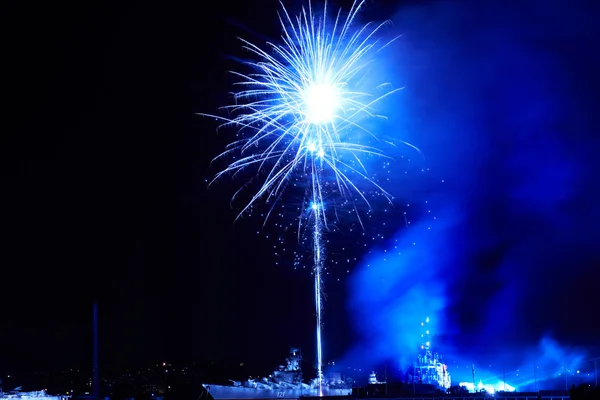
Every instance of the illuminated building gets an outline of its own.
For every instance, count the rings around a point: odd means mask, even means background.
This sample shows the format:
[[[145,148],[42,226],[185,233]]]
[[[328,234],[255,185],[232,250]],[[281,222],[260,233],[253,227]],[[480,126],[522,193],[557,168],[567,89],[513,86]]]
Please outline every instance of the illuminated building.
[[[442,355],[438,353],[433,345],[433,337],[430,331],[430,319],[427,317],[421,324],[421,342],[414,367],[412,373],[409,373],[409,383],[435,385],[444,390],[450,388],[451,384],[451,377],[447,365],[443,363]]]

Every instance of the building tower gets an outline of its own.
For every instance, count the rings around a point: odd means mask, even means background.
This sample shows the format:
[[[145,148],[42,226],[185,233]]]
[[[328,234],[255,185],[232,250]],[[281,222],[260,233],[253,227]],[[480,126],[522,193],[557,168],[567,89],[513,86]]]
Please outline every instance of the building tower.
[[[430,329],[430,320],[428,316],[421,324],[420,345],[414,370],[412,379],[413,383],[433,385],[445,390],[449,388],[451,383],[451,378],[447,367],[443,362],[442,357],[433,345],[433,341],[434,337]]]

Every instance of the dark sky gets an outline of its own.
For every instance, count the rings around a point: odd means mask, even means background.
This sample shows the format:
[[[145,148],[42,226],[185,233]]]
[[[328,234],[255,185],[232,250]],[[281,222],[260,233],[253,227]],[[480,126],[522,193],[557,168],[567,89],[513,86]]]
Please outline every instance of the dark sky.
[[[232,58],[244,56],[235,37],[241,35],[257,42],[278,36],[274,0],[239,3],[80,2],[27,5],[16,2],[2,4],[4,102],[0,151],[2,184],[0,264],[3,268],[1,297],[0,366],[5,369],[35,366],[88,365],[91,352],[91,311],[94,298],[100,303],[102,363],[117,366],[154,361],[227,360],[266,368],[279,361],[290,345],[302,345],[310,355],[313,345],[313,312],[310,273],[291,269],[287,258],[275,266],[273,242],[256,233],[262,226],[260,215],[233,224],[240,204],[230,207],[229,198],[238,187],[224,182],[208,191],[206,182],[216,171],[209,162],[232,139],[226,132],[217,137],[214,122],[194,115],[199,112],[212,113],[229,102],[230,80],[225,72],[237,66]],[[443,281],[441,318],[458,352],[473,354],[473,340],[489,349],[496,338],[505,337],[493,346],[533,345],[548,331],[567,344],[591,347],[600,339],[596,314],[600,303],[598,282],[600,218],[596,200],[600,178],[598,105],[600,57],[595,50],[598,36],[592,16],[597,11],[583,2],[463,2],[452,4],[426,1],[371,4],[365,15],[376,19],[393,18],[395,31],[404,34],[395,46],[388,70],[406,90],[391,107],[394,133],[422,148],[425,158],[412,169],[432,168],[428,179],[411,179],[403,196],[422,205],[428,195],[443,226],[433,275],[411,274],[410,282],[425,286]],[[368,318],[355,310],[357,281],[363,254],[355,249],[348,267],[333,269],[329,290],[327,336],[334,355],[340,358],[370,331],[357,329],[357,318]],[[397,207],[385,235],[401,235],[403,208]],[[366,230],[370,236],[388,217],[382,212]],[[425,213],[417,205],[416,225]],[[277,228],[270,226],[266,234],[278,236]],[[394,326],[387,333],[372,340],[392,337]],[[286,2],[292,11],[302,3]],[[384,317],[377,331],[386,331]]]

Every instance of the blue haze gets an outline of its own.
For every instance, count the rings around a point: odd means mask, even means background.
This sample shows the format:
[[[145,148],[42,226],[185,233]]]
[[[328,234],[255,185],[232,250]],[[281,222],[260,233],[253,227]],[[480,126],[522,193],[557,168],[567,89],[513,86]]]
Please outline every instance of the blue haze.
[[[565,364],[590,369],[586,356],[600,356],[597,310],[600,306],[598,275],[600,253],[596,248],[600,233],[597,183],[600,179],[599,136],[600,53],[597,49],[600,30],[595,17],[599,6],[583,1],[439,1],[399,7],[393,17],[394,31],[404,34],[393,46],[393,56],[385,57],[385,72],[407,88],[385,106],[396,131],[389,134],[416,145],[423,151],[424,162],[440,180],[412,183],[393,194],[419,201],[426,192],[436,219],[432,224],[427,215],[418,217],[409,229],[402,227],[394,237],[364,257],[349,283],[348,312],[357,335],[356,345],[348,351],[342,363],[349,365],[392,362],[399,367],[411,362],[418,340],[418,323],[426,316],[432,318],[448,363],[456,369],[455,376],[471,380],[470,364],[475,364],[478,377],[502,375],[528,369],[517,383],[530,386],[534,365],[546,371],[536,379],[556,378]],[[394,245],[403,255],[390,255]]]

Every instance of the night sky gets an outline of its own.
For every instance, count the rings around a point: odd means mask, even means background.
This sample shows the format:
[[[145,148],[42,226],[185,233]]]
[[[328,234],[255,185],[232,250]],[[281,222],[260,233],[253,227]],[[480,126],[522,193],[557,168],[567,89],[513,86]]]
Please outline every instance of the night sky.
[[[244,362],[259,372],[278,363],[292,345],[301,346],[312,362],[314,314],[310,271],[293,269],[293,259],[276,244],[281,232],[257,215],[233,222],[242,205],[228,201],[241,182],[223,181],[207,190],[207,182],[218,170],[209,163],[233,137],[231,132],[216,133],[217,123],[196,113],[218,113],[217,107],[230,103],[231,78],[225,71],[240,68],[235,59],[246,57],[235,37],[239,35],[258,43],[279,37],[275,0],[236,3],[78,2],[26,5],[22,1],[2,4],[3,110],[1,144],[0,263],[2,267],[0,369],[86,365],[91,363],[91,312],[94,299],[100,304],[102,364],[117,367],[157,361],[205,361]],[[535,348],[543,337],[553,337],[561,346],[581,348],[586,357],[600,356],[599,212],[600,76],[599,31],[592,2],[579,1],[461,1],[371,2],[363,19],[392,19],[391,34],[403,34],[384,58],[386,79],[406,88],[386,106],[388,135],[418,145],[423,155],[404,148],[391,169],[398,202],[393,209],[378,206],[362,234],[329,235],[332,263],[327,284],[325,335],[327,355],[353,365],[399,358],[409,350],[412,323],[428,314],[435,318],[450,355],[486,365],[488,358]],[[409,247],[417,240],[409,261],[381,258],[397,239]],[[394,284],[388,293],[379,289],[381,277]],[[287,8],[297,11],[301,1],[285,1]],[[284,247],[295,247],[292,234]]]

